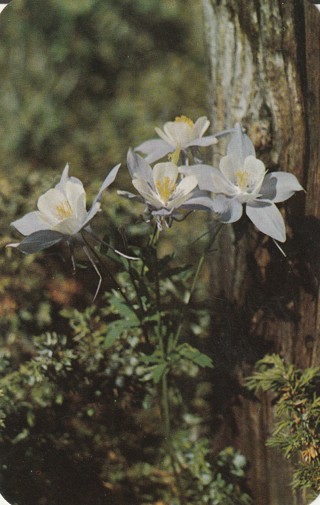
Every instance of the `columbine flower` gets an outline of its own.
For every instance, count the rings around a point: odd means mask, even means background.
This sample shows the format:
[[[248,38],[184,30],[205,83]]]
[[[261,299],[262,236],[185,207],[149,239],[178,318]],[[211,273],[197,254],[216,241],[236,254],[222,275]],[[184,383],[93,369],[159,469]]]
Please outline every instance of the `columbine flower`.
[[[49,190],[38,199],[37,211],[30,212],[23,217],[11,223],[20,233],[26,237],[22,242],[15,244],[8,244],[12,247],[16,247],[23,252],[28,253],[33,253],[47,248],[63,240],[80,239],[79,232],[87,227],[92,219],[100,209],[100,200],[103,192],[114,180],[117,174],[120,165],[115,166],[108,175],[102,185],[89,211],[86,210],[86,195],[81,181],[77,178],[68,176],[69,165],[66,165],[61,177],[60,182],[54,188]]]
[[[189,175],[179,180],[179,171],[177,165],[172,162],[158,163],[153,168],[141,157],[129,149],[127,160],[128,167],[132,180],[134,186],[141,195],[135,195],[129,192],[122,191],[118,191],[119,194],[145,203],[150,212],[155,216],[162,217],[170,216],[177,209],[192,202],[193,191],[197,184],[197,180],[195,176]]]
[[[304,190],[294,175],[284,172],[272,172],[268,175],[262,161],[256,159],[254,147],[248,136],[243,133],[240,125],[236,125],[235,131],[227,149],[227,155],[220,160],[220,170],[207,165],[199,165],[185,168],[180,170],[187,175],[196,175],[200,189],[211,191],[213,200],[219,195],[225,196],[224,209],[220,214],[220,220],[224,222],[236,222],[242,215],[244,203],[246,208],[246,214],[260,231],[281,242],[286,240],[285,226],[282,216],[275,203],[282,202],[291,197],[295,191]]]
[[[162,130],[156,127],[155,130],[161,139],[154,139],[146,141],[139,145],[135,150],[140,152],[146,156],[146,160],[150,163],[158,160],[168,154],[177,151],[185,151],[188,147],[197,146],[209,146],[216,143],[218,141],[214,135],[203,137],[210,124],[209,120],[205,117],[199,117],[195,123],[190,119],[185,116],[180,116],[175,118],[175,121],[166,122]]]

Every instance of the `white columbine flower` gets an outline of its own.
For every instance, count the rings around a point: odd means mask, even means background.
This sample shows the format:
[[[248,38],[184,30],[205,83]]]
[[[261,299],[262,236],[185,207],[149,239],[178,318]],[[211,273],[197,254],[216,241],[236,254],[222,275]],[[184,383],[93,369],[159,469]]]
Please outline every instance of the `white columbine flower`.
[[[281,242],[286,240],[285,226],[282,216],[275,203],[282,202],[291,197],[295,191],[304,190],[294,175],[284,172],[272,172],[267,174],[264,163],[256,158],[253,144],[247,135],[243,133],[240,125],[236,125],[235,130],[227,149],[227,155],[221,158],[219,169],[206,165],[199,165],[182,169],[182,173],[196,175],[200,189],[212,192],[212,198],[224,196],[223,210],[220,215],[220,220],[224,222],[234,222],[240,219],[245,204],[246,214],[260,231]]]
[[[23,217],[11,223],[20,233],[26,237],[21,243],[15,244],[9,244],[9,246],[16,247],[23,252],[27,253],[36,252],[49,247],[65,239],[69,240],[73,238],[77,239],[81,230],[87,227],[92,219],[100,209],[100,200],[103,192],[114,180],[117,174],[120,165],[115,166],[110,172],[103,183],[89,211],[86,210],[86,194],[81,181],[77,178],[68,176],[69,165],[66,165],[61,177],[60,181],[54,188],[49,190],[40,197],[37,204],[38,210],[28,213]]]
[[[189,175],[179,180],[179,173],[177,165],[172,162],[159,163],[155,165],[153,169],[143,158],[129,149],[127,160],[128,167],[134,187],[136,188],[140,195],[135,195],[131,193],[123,191],[118,191],[118,193],[124,196],[135,199],[146,204],[151,213],[155,216],[163,217],[172,215],[174,211],[182,206],[187,205],[192,201],[193,191],[197,185],[197,180],[195,176]]]
[[[178,150],[185,151],[188,147],[197,146],[209,146],[216,143],[217,141],[216,137],[212,135],[204,137],[203,136],[210,124],[209,120],[205,117],[199,117],[195,123],[192,120],[185,116],[180,116],[175,118],[175,121],[170,121],[165,123],[163,129],[157,128],[154,129],[161,139],[154,139],[146,141],[139,145],[135,150],[140,152],[146,156],[146,160],[150,163],[156,161],[170,153],[172,153]]]

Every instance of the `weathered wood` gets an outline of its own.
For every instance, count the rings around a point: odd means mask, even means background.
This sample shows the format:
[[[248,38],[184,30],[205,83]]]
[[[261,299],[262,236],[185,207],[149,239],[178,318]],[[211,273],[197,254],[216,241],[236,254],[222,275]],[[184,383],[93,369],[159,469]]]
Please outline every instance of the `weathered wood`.
[[[318,295],[320,264],[320,180],[320,13],[310,3],[272,0],[202,0],[209,59],[211,117],[214,131],[230,127],[236,122],[242,122],[254,142],[258,157],[264,161],[269,170],[280,169],[294,173],[307,190],[306,195],[297,195],[285,205],[288,237],[285,247],[288,255],[287,259],[283,258],[271,241],[254,231],[254,226],[247,222],[225,227],[219,237],[215,261],[212,265],[212,305],[218,297],[228,308],[227,324],[220,323],[220,332],[226,335],[224,354],[229,356],[229,368],[240,383],[256,359],[268,351],[279,352],[289,361],[303,367],[320,363],[320,304]],[[253,491],[256,505],[306,505],[302,492],[293,497],[289,484],[292,476],[292,468],[276,450],[265,448],[265,440],[272,430],[273,416],[271,403],[264,396],[259,403],[239,395],[237,405],[231,410],[235,427],[223,430],[224,441],[238,446],[251,462],[250,485]],[[231,421],[226,414],[222,422],[231,426]]]

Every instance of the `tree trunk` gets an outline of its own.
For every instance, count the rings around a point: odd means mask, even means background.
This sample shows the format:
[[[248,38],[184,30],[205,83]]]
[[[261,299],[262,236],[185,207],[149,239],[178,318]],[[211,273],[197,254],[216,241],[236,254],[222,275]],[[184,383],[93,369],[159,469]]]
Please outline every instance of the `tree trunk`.
[[[237,122],[242,123],[255,145],[257,156],[264,161],[269,171],[282,170],[294,173],[306,190],[306,195],[298,194],[284,206],[288,237],[284,247],[287,257],[283,257],[272,241],[254,230],[253,225],[245,219],[234,226],[225,226],[219,237],[216,255],[211,267],[213,307],[219,301],[224,317],[214,323],[216,334],[221,336],[215,352],[224,364],[219,370],[222,375],[233,370],[233,392],[238,394],[236,403],[221,414],[221,429],[216,443],[217,447],[230,443],[241,449],[250,462],[250,486],[253,492],[255,505],[306,505],[302,492],[293,497],[290,485],[293,469],[277,450],[266,448],[265,442],[273,427],[273,411],[269,400],[264,395],[258,402],[240,393],[241,378],[251,372],[253,363],[268,352],[278,352],[288,361],[302,367],[320,364],[320,304],[318,295],[320,264],[320,154],[320,15],[315,7],[306,1],[294,2],[287,0],[202,0],[210,67],[210,94],[213,131],[231,127]]]

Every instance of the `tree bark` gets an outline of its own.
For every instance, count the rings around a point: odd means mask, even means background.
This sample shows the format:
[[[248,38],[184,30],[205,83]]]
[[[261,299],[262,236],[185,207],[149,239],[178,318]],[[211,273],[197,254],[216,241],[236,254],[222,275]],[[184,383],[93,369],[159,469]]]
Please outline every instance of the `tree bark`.
[[[253,225],[244,219],[234,226],[225,226],[219,236],[215,261],[211,264],[213,306],[219,301],[224,317],[212,324],[216,335],[220,335],[216,353],[238,384],[232,391],[237,394],[237,403],[224,411],[216,446],[231,443],[241,449],[250,462],[250,486],[253,492],[255,505],[306,505],[304,494],[299,492],[293,498],[290,486],[292,467],[277,450],[266,448],[265,443],[273,427],[273,410],[269,400],[264,395],[258,402],[240,393],[242,376],[251,372],[253,363],[268,352],[279,352],[286,360],[300,367],[320,365],[320,313],[319,290],[320,254],[320,87],[320,14],[314,6],[305,1],[298,2],[274,0],[202,0],[209,60],[210,98],[213,131],[231,127],[237,122],[241,122],[254,142],[258,158],[264,161],[269,171],[282,170],[294,173],[307,191],[292,198],[283,208],[287,225],[287,241],[284,246],[287,256],[283,257],[273,242],[255,231]]]

